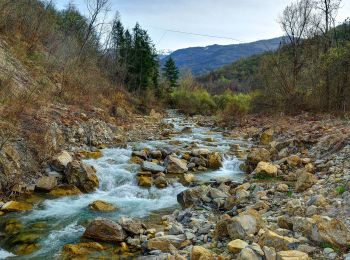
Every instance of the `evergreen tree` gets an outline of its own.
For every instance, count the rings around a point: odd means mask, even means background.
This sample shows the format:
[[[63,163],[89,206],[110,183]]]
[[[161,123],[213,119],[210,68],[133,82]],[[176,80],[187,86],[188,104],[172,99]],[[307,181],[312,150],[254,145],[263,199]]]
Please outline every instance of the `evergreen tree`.
[[[179,71],[177,67],[176,66],[175,62],[172,57],[169,57],[165,64],[163,68],[163,75],[168,82],[169,82],[170,86],[172,89],[176,88],[178,84],[177,84],[179,77]]]

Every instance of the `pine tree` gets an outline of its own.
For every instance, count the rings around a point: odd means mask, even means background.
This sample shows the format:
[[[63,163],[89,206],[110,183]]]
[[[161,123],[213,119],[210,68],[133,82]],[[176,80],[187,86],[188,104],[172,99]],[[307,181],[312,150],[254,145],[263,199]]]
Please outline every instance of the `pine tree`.
[[[179,71],[177,67],[176,66],[175,62],[172,57],[169,57],[165,64],[163,68],[163,75],[165,79],[169,82],[171,88],[173,89],[177,87],[179,85],[177,84],[179,77]]]

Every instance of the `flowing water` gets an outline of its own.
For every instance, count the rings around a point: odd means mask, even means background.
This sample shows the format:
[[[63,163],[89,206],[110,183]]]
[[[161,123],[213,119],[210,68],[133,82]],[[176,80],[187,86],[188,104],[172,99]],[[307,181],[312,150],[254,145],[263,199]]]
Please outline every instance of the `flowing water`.
[[[136,174],[139,170],[139,166],[129,162],[132,151],[145,148],[154,149],[160,148],[185,149],[189,146],[196,145],[201,148],[207,148],[212,151],[217,151],[223,154],[229,154],[230,146],[234,144],[248,145],[244,141],[225,138],[221,132],[213,131],[209,128],[199,126],[170,110],[169,116],[165,121],[174,125],[175,130],[181,131],[185,127],[192,127],[192,133],[177,134],[165,140],[155,140],[133,143],[129,143],[126,149],[116,148],[103,150],[103,157],[96,160],[85,160],[96,168],[100,184],[99,189],[94,193],[56,199],[48,198],[37,203],[33,211],[26,214],[10,214],[1,218],[1,222],[10,221],[22,225],[21,233],[37,235],[40,249],[28,256],[15,256],[8,251],[15,252],[15,248],[10,246],[12,237],[2,238],[0,233],[0,249],[0,259],[44,259],[48,257],[53,259],[58,257],[64,244],[77,243],[83,234],[86,223],[98,217],[104,217],[116,220],[121,216],[147,217],[154,212],[173,209],[179,206],[177,202],[176,195],[187,188],[179,182],[175,182],[164,189],[158,189],[154,187],[148,189],[140,188],[137,184]],[[214,179],[225,179],[240,181],[245,177],[239,169],[240,161],[233,156],[226,155],[222,168],[216,171],[210,171],[196,174],[196,181],[205,182]],[[119,209],[115,212],[109,213],[92,212],[88,209],[88,205],[95,200],[102,200],[117,205]]]

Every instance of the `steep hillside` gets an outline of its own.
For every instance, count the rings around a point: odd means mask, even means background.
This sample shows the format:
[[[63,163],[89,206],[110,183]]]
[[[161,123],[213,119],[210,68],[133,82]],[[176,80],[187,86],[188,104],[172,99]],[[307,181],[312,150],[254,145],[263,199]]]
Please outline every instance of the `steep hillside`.
[[[243,58],[269,51],[276,50],[280,44],[282,38],[281,37],[249,43],[226,45],[215,45],[204,47],[196,47],[177,50],[170,55],[175,61],[179,68],[187,68],[191,70],[194,75],[199,75],[204,74],[215,69],[231,63]],[[166,57],[162,59],[163,63],[167,57]]]

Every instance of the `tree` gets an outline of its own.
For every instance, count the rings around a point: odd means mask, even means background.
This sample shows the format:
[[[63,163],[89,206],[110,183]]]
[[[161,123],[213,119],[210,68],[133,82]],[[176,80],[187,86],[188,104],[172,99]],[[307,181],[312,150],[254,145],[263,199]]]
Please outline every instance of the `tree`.
[[[169,57],[165,64],[163,68],[163,75],[170,85],[171,88],[173,89],[177,87],[178,86],[179,72],[179,71],[172,57]]]

